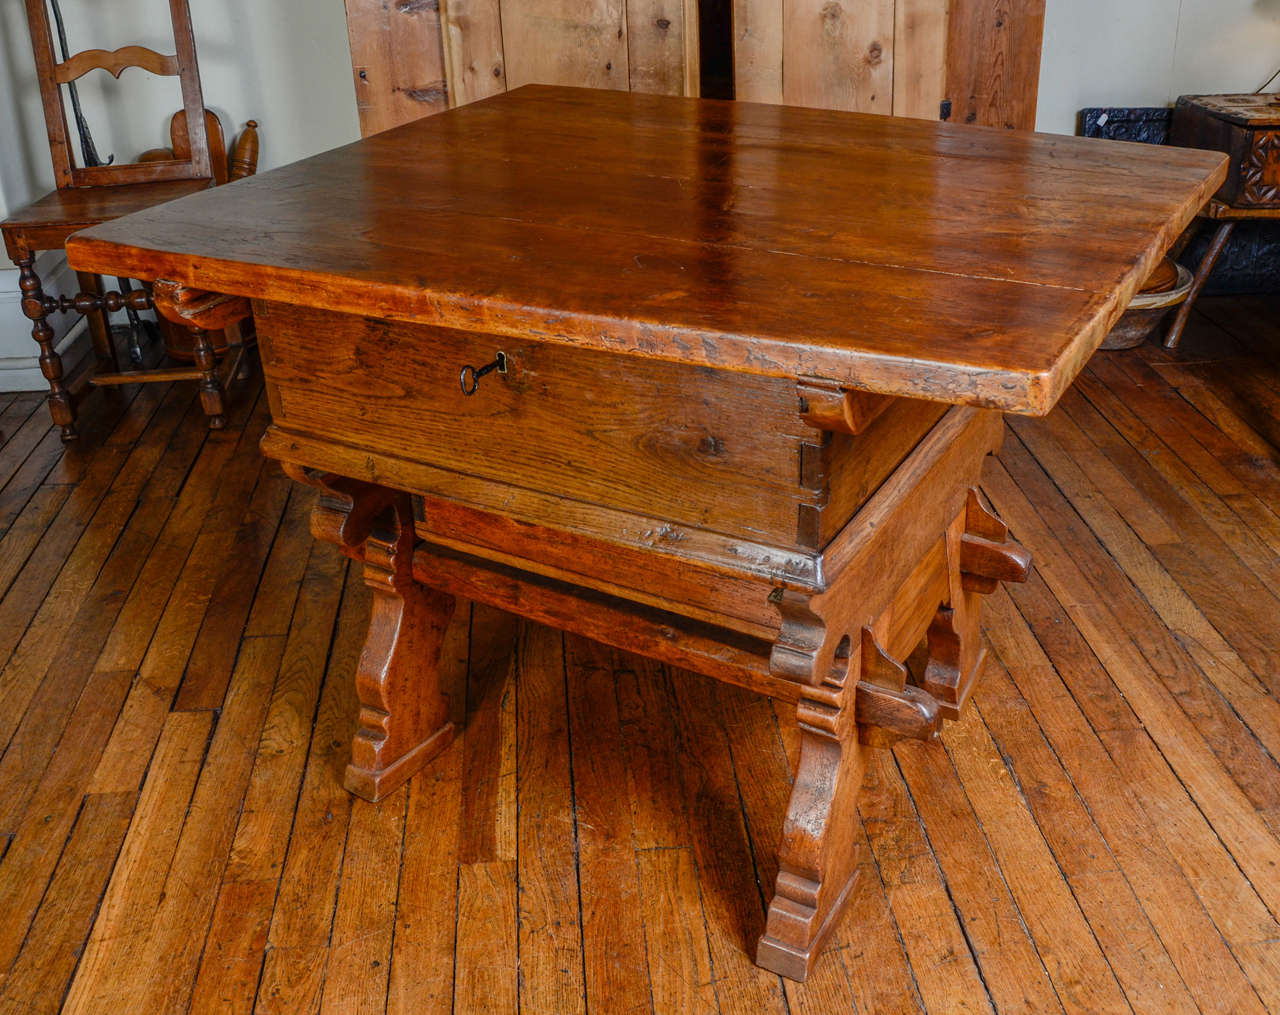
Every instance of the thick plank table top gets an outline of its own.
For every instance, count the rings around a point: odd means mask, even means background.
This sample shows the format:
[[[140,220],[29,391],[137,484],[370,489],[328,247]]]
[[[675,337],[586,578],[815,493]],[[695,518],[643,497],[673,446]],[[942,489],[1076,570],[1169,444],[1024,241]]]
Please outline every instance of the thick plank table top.
[[[1140,146],[818,110],[530,85],[252,178],[86,230],[67,244],[77,269],[168,279],[199,288],[396,320],[444,325],[780,377],[816,377],[855,389],[1026,413],[1046,413],[1108,331],[1157,260],[1224,179],[1225,158],[1215,153]]]

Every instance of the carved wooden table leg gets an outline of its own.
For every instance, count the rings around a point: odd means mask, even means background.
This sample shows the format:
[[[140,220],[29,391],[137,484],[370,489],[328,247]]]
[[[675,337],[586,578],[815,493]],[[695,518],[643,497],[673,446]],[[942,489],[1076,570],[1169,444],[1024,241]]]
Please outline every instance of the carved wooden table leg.
[[[39,361],[42,373],[50,387],[48,402],[52,421],[60,427],[63,442],[77,438],[75,420],[76,416],[74,403],[63,382],[63,363],[54,346],[54,332],[47,321],[49,311],[39,277],[34,270],[34,255],[28,255],[15,262],[20,270],[21,305],[24,315],[33,321],[32,334],[40,349]]]
[[[455,608],[454,596],[418,585],[412,577],[412,553],[415,540],[409,497],[402,497],[393,509],[394,525],[390,531],[375,531],[365,543],[365,581],[374,591],[373,611],[357,674],[357,693],[361,705],[359,723],[344,781],[347,790],[374,802],[398,788],[450,742],[455,728],[448,720],[448,702],[441,686],[440,659],[445,633]]]
[[[421,586],[411,576],[415,537],[411,498],[406,494],[284,462],[285,471],[295,480],[319,488],[322,494],[312,514],[312,535],[333,544],[364,565],[364,580],[374,592],[371,620],[355,678],[361,713],[343,783],[349,791],[374,802],[393,792],[450,743],[454,730],[442,681],[440,658],[444,637],[455,608],[454,596]]]
[[[857,820],[856,800],[864,774],[866,749],[859,741],[855,716],[855,690],[859,677],[859,662],[849,651],[841,649],[829,678],[817,687],[807,688],[796,709],[802,737],[801,754],[783,828],[775,893],[768,910],[764,933],[758,942],[756,961],[761,967],[796,980],[804,980],[852,889],[857,870],[853,826]]]
[[[855,836],[857,804],[868,749],[887,746],[901,739],[936,740],[944,720],[959,718],[981,669],[983,650],[979,621],[981,597],[1002,581],[1025,581],[1031,560],[976,489],[969,489],[962,509],[947,527],[941,552],[930,552],[921,563],[924,580],[907,579],[905,614],[920,618],[904,627],[894,624],[893,608],[858,627],[856,601],[847,606],[788,592],[776,600],[784,620],[771,665],[802,676],[818,665],[829,668],[825,680],[804,688],[797,708],[802,750],[779,846],[779,874],[755,960],[760,966],[798,981],[805,979],[853,889],[857,871]],[[897,630],[898,650],[905,652],[925,634],[929,653],[922,672],[913,678],[905,665],[882,648],[875,632]]]

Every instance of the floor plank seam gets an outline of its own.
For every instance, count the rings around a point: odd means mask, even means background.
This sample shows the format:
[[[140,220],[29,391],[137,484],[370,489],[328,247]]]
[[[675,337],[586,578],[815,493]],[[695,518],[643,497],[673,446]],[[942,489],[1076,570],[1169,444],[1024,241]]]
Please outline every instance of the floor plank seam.
[[[902,785],[906,799],[910,806],[913,817],[919,823],[926,845],[951,909],[957,918],[957,922],[975,970],[992,1011],[999,1013],[999,1007],[996,1002],[970,932],[954,896],[949,880],[928,836],[924,821],[912,794],[905,774],[895,751],[892,761]]]

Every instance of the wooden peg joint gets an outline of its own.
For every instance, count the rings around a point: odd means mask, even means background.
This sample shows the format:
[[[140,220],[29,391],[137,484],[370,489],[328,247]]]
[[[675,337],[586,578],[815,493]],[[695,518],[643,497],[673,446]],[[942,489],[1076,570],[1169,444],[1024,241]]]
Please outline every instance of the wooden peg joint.
[[[994,591],[999,581],[1025,583],[1030,573],[1031,557],[1028,551],[1009,536],[1007,526],[1001,521],[978,491],[970,489],[966,512],[965,531],[961,538],[960,555],[960,572],[964,591],[988,594]]]
[[[855,435],[861,433],[882,413],[886,410],[893,399],[889,396],[854,390],[845,390],[836,383],[817,378],[801,378],[797,385],[801,418],[808,425],[818,430],[839,432]]]
[[[283,461],[282,468],[293,481],[319,489],[320,496],[311,516],[311,532],[316,539],[338,546],[344,554],[354,559],[363,560],[367,542],[379,521],[394,504],[397,495],[388,488],[307,467],[295,462]]]
[[[889,656],[880,646],[870,628],[862,628],[862,674],[856,689],[855,714],[860,742],[868,746],[888,746],[900,739],[936,740],[944,720],[937,700],[925,690],[907,683],[908,672],[905,665]]]

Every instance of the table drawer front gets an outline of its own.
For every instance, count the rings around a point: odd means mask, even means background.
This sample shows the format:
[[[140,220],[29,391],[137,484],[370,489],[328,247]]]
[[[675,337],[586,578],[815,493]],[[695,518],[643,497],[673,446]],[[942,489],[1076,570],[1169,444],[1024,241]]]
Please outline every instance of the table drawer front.
[[[419,325],[383,321],[268,303],[254,304],[275,423],[286,429],[493,480],[784,546],[796,544],[800,504],[819,501],[823,493],[801,486],[801,445],[816,436],[799,418],[795,385],[788,381]],[[499,350],[506,354],[508,373],[483,376],[475,396],[465,397],[458,381],[462,366],[490,363]]]

